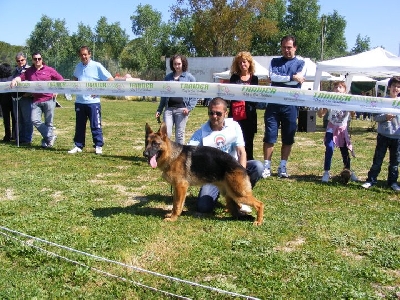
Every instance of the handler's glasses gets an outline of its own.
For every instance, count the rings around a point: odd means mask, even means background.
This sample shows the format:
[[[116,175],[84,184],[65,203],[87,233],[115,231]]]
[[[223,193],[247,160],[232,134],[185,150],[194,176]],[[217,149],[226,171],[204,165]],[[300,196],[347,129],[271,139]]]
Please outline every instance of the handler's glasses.
[[[218,115],[216,116],[220,117],[224,114],[222,112],[218,111],[210,111],[208,112],[209,116]]]
[[[20,60],[16,60],[16,62],[22,62],[26,60],[24,59],[18,59]]]
[[[33,57],[33,60],[36,61],[41,61],[42,59],[42,57]]]

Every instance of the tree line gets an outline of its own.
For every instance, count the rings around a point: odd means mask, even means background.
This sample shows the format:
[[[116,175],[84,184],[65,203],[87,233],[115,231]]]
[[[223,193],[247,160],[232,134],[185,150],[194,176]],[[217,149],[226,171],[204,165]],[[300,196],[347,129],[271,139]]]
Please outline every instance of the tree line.
[[[330,14],[320,15],[320,7],[317,0],[230,0],[178,0],[170,8],[170,19],[166,23],[162,19],[162,14],[150,5],[138,5],[130,18],[132,25],[131,30],[135,37],[130,40],[126,30],[122,29],[119,22],[109,23],[105,16],[101,16],[94,28],[82,23],[78,24],[77,31],[71,34],[67,29],[65,19],[52,19],[44,14],[32,31],[24,46],[11,45],[0,41],[0,53],[2,61],[14,64],[14,56],[19,50],[29,55],[35,51],[40,51],[48,64],[53,66],[66,78],[70,77],[73,71],[73,67],[79,60],[75,51],[82,45],[88,45],[92,50],[92,58],[103,63],[112,72],[125,72],[144,79],[153,80],[161,80],[165,73],[165,59],[178,52],[189,57],[234,56],[240,51],[250,51],[254,56],[271,55],[280,55],[280,38],[288,34],[295,35],[298,41],[297,54],[315,61],[335,58],[370,50],[370,37],[358,35],[354,46],[349,52],[345,37],[346,19],[335,10]]]

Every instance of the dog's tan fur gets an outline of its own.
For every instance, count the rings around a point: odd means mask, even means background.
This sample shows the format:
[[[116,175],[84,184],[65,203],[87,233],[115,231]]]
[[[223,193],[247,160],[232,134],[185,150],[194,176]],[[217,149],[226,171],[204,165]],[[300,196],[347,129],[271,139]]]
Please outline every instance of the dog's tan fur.
[[[261,225],[263,221],[263,216],[264,204],[256,199],[253,195],[250,181],[246,171],[234,158],[220,150],[209,147],[180,145],[170,140],[167,136],[166,126],[163,122],[158,132],[153,132],[146,122],[146,146],[143,154],[147,157],[149,161],[156,156],[157,167],[161,169],[163,173],[163,178],[173,186],[173,208],[171,213],[167,214],[165,220],[170,221],[175,221],[181,215],[188,187],[192,185],[200,186],[207,183],[211,183],[217,186],[221,194],[225,196],[228,211],[234,216],[238,216],[238,211],[241,207],[241,203],[254,207],[257,212],[257,218],[253,225]],[[210,161],[215,162],[209,170],[206,170],[205,162]],[[212,172],[218,168],[218,175]]]

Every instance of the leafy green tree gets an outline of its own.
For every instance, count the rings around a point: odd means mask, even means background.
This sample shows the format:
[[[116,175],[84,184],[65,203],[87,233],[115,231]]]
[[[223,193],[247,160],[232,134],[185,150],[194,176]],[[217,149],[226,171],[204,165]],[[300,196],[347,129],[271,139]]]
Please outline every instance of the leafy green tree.
[[[162,51],[166,56],[170,56],[176,53],[183,54],[189,56],[193,56],[196,54],[196,50],[194,42],[194,33],[193,35],[194,20],[190,17],[183,17],[175,24],[171,24],[171,29],[170,42],[168,46],[168,43],[162,45]]]
[[[297,54],[314,59],[321,57],[320,56],[320,47],[321,25],[319,17],[320,6],[317,4],[317,0],[290,0],[287,9],[287,14],[284,19],[284,24],[282,25],[281,32],[282,35],[289,34],[296,36],[298,47]]]
[[[147,71],[153,74],[157,73],[157,70],[165,70],[165,62],[163,59],[165,56],[170,54],[171,44],[171,32],[172,28],[170,24],[162,23],[162,16],[160,12],[153,9],[151,5],[138,5],[136,11],[130,18],[132,22],[132,31],[137,37],[133,43],[124,49],[124,58],[121,57],[121,64],[124,65],[136,66],[137,70],[142,72]]]
[[[358,34],[356,40],[355,45],[351,50],[351,54],[356,54],[361,53],[367,51],[371,49],[370,44],[370,38],[367,36],[366,35],[363,39],[360,34]]]
[[[65,20],[56,19],[54,20],[45,15],[43,15],[40,20],[35,26],[35,27],[27,41],[27,52],[28,57],[34,52],[39,51],[42,55],[46,64],[53,67],[66,78],[70,78],[73,71],[73,62],[70,57],[75,57],[75,53],[72,48],[71,39],[67,29]]]
[[[72,53],[71,40],[66,25],[65,19],[62,20],[58,19],[53,20],[45,15],[43,15],[40,20],[35,26],[35,27],[27,41],[27,44],[29,55],[38,50],[43,56],[45,61],[57,68],[61,63],[70,57]]]
[[[261,14],[264,18],[269,19],[275,28],[272,29],[269,36],[265,39],[258,29],[254,34],[252,41],[251,53],[254,55],[280,55],[280,40],[282,36],[280,29],[282,26],[286,12],[286,0],[274,0],[276,1],[264,3],[266,4]]]
[[[331,14],[321,17],[321,60],[328,59],[345,56],[347,53],[347,45],[346,40],[344,35],[345,31],[346,23],[344,17],[340,16],[336,10]]]
[[[138,38],[129,42],[120,55],[121,67],[129,70],[133,70],[138,72],[142,72],[146,70],[148,66],[148,63],[146,55],[145,50],[142,46],[143,41],[142,38]]]
[[[0,41],[0,62],[4,63],[8,63],[12,66],[16,65],[15,64],[15,56],[18,52],[22,51],[22,52],[26,53],[25,48],[24,46],[18,46],[12,45],[8,43]]]
[[[209,1],[203,0],[178,0],[171,8],[172,18],[175,22],[190,17],[193,21],[193,37],[191,40],[198,56],[222,56],[235,55],[237,52],[251,49],[254,32],[258,32],[261,37],[266,38],[276,31],[276,24],[262,14],[265,4],[275,0],[267,0],[263,1],[253,0],[234,1],[220,0]]]
[[[121,29],[119,22],[108,24],[106,17],[102,16],[97,23],[95,29],[94,42],[92,52],[96,57],[100,57],[103,59],[109,58],[117,60],[129,40],[129,36],[126,34],[125,30]]]
[[[77,32],[72,34],[71,39],[72,47],[75,51],[77,54],[78,49],[82,46],[88,46],[93,52],[93,48],[95,40],[95,35],[90,26],[86,25],[84,25],[81,21],[78,25]]]

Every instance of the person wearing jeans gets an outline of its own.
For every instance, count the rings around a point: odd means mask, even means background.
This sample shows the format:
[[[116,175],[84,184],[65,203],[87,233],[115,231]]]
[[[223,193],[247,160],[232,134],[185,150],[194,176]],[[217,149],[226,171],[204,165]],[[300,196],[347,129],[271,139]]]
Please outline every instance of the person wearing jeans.
[[[367,181],[361,186],[367,189],[377,184],[377,179],[380,172],[383,161],[388,149],[389,151],[389,161],[387,183],[390,188],[396,192],[400,192],[400,187],[397,183],[398,177],[398,167],[400,160],[400,115],[386,114],[379,114],[373,117],[378,124],[377,133],[377,141],[372,165],[368,173]],[[393,76],[388,83],[388,88],[390,93],[389,98],[397,98],[400,91],[400,76]]]
[[[188,115],[189,114],[185,113],[186,108],[183,108],[169,107],[165,109],[164,114],[164,121],[167,127],[167,135],[170,137],[172,134],[172,129],[175,123],[175,141],[181,144],[183,144],[185,139],[185,130],[188,119]]]
[[[43,148],[49,148],[53,147],[57,136],[55,134],[53,128],[54,109],[56,104],[55,95],[51,93],[33,93],[32,114],[32,123],[42,136],[42,142],[41,144]],[[32,55],[33,65],[11,81],[10,86],[13,89],[17,84],[17,83],[25,80],[32,81],[64,81],[63,77],[54,69],[46,65],[43,60],[40,52],[34,52]],[[42,122],[42,113],[44,116],[44,122]]]
[[[172,136],[172,129],[175,124],[175,142],[182,144],[184,143],[186,126],[189,114],[196,106],[198,99],[189,97],[162,97],[158,108],[155,115],[158,120],[165,107],[164,115],[163,119],[167,127],[167,134],[169,138]],[[196,81],[194,76],[188,72],[188,62],[186,56],[175,54],[170,59],[170,68],[173,72],[169,73],[164,79],[164,81],[193,82]]]
[[[16,133],[17,145],[30,145],[32,141],[33,133],[33,125],[31,117],[32,113],[32,107],[33,95],[30,93],[13,93],[13,110],[17,120],[18,124],[18,133]],[[15,58],[17,65],[12,75],[14,78],[25,72],[29,66],[27,63],[24,53],[18,52]]]
[[[321,181],[327,183],[331,177],[330,173],[332,160],[335,147],[339,147],[341,154],[344,168],[350,170],[351,170],[351,160],[349,152],[355,157],[348,129],[348,123],[351,116],[355,114],[353,111],[340,110],[323,108],[319,108],[316,114],[320,117],[323,117],[328,114],[328,122],[326,127],[326,131],[324,139],[325,150],[324,171]],[[335,81],[333,91],[337,93],[346,93],[346,83],[343,81]],[[357,177],[353,171],[351,171],[351,181],[358,181]]]

